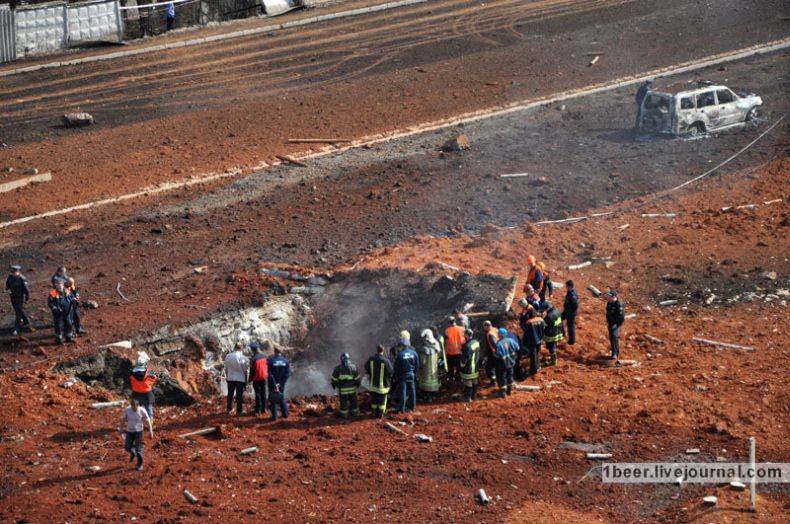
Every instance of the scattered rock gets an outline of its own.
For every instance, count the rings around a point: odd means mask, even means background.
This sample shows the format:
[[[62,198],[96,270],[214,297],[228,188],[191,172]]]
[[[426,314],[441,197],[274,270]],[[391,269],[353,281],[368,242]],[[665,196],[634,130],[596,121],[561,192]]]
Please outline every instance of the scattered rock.
[[[421,434],[415,434],[414,437],[420,442],[425,443],[429,443],[433,440],[430,436],[423,434],[419,433]]]
[[[715,496],[708,496],[703,498],[703,504],[709,506],[715,506],[717,503],[717,497]]]
[[[761,275],[764,279],[773,281],[777,279],[777,273],[773,271],[768,271],[770,272],[765,272]]]
[[[441,150],[444,152],[459,152],[465,150],[467,150],[471,148],[468,137],[465,133],[457,136],[449,140],[442,146]]]
[[[739,481],[731,481],[729,485],[731,489],[738,491],[741,491],[746,489],[746,485],[743,483]]]
[[[72,127],[81,127],[88,126],[94,124],[94,119],[92,115],[88,113],[82,112],[77,113],[72,113],[64,114],[62,118],[65,125]]]
[[[93,300],[88,300],[82,303],[83,307],[90,309],[98,309],[99,307],[99,303]]]
[[[24,171],[24,173],[27,175],[37,175],[39,172],[40,171],[36,168],[29,168]]]

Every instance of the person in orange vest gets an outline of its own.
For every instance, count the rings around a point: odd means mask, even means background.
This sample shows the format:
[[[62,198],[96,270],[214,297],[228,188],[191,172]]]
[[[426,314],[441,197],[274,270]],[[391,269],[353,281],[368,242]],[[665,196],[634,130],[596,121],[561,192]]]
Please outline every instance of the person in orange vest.
[[[549,299],[552,298],[553,292],[553,284],[551,280],[549,272],[545,268],[544,262],[538,262],[537,264],[543,276],[543,288],[538,294],[541,302],[546,302],[548,297]]]
[[[527,258],[528,267],[527,284],[531,285],[535,292],[540,296],[544,289],[544,280],[543,273],[534,255],[529,255]]]
[[[154,420],[153,412],[154,398],[153,387],[157,379],[156,373],[148,370],[148,355],[141,351],[138,356],[137,362],[131,373],[130,378],[132,393],[132,398],[138,401],[145,408],[152,425]]]
[[[448,381],[453,382],[460,382],[461,366],[461,353],[466,341],[466,337],[462,319],[455,317],[451,317],[453,322],[447,329],[445,335],[445,352],[447,360],[448,374]]]
[[[495,372],[496,360],[495,356],[496,352],[496,348],[499,341],[499,336],[496,329],[494,329],[490,321],[486,320],[483,324],[484,337],[486,342],[485,346],[486,350],[485,353],[486,357],[485,368],[486,374],[494,385],[496,383]]]

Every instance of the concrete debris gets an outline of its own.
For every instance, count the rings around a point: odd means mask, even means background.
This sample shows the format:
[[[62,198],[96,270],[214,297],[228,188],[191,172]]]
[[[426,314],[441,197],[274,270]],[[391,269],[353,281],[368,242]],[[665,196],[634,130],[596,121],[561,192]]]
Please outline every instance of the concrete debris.
[[[652,336],[651,335],[643,334],[643,337],[647,340],[656,344],[663,344],[664,342],[663,340]]]
[[[587,288],[595,297],[600,297],[602,296],[602,292],[592,285],[588,285]]]
[[[667,306],[679,304],[677,303],[680,301],[676,300],[665,300],[660,302],[659,301],[658,305],[663,307]]]
[[[178,435],[179,438],[187,438],[193,436],[198,436],[210,434],[214,433],[218,431],[218,427],[209,427],[198,430]]]
[[[501,174],[500,177],[503,178],[518,178],[530,176],[529,175],[528,173],[514,173],[512,174]]]
[[[183,494],[187,501],[188,501],[193,504],[197,504],[198,500],[191,492],[186,489],[184,489]]]
[[[574,265],[570,265],[566,268],[569,270],[578,270],[588,266],[592,265],[592,261],[585,261],[585,262],[578,264]]]
[[[103,402],[94,403],[90,406],[94,409],[103,409],[113,407],[119,407],[124,405],[125,401],[121,400],[117,401]]]
[[[253,447],[246,448],[241,450],[240,453],[242,455],[247,455],[252,454],[257,452],[259,448],[257,446],[253,446]]]
[[[482,488],[478,490],[477,496],[479,503],[483,505],[487,505],[490,501],[489,497],[487,495],[484,490]]]
[[[320,287],[314,286],[293,286],[289,288],[289,292],[293,294],[306,295],[315,295],[320,293],[324,290]]]
[[[615,365],[617,366],[615,367],[637,367],[641,366],[641,362],[636,360],[617,360]]]
[[[133,342],[129,340],[124,340],[122,341],[115,342],[99,346],[99,349],[111,348],[112,347],[124,349],[131,349],[133,346]]]
[[[630,313],[632,314],[628,314],[623,318],[628,319],[632,319],[637,317],[637,314],[635,313]]]
[[[741,491],[746,489],[746,485],[743,483],[739,481],[733,481],[729,483],[730,488],[737,491]]]
[[[424,434],[415,434],[414,437],[420,442],[424,443],[428,443],[432,442],[433,438],[429,436]]]
[[[204,274],[208,272],[208,266],[200,266],[195,268],[194,267],[193,272],[196,274]]]
[[[471,147],[468,137],[465,133],[457,136],[445,142],[441,149],[444,152],[458,152],[470,149]]]
[[[62,383],[62,387],[67,388],[69,388],[76,384],[78,381],[78,379],[73,377],[73,378],[68,379],[63,385]]]
[[[588,65],[590,67],[594,66],[598,61],[600,58],[599,54],[598,56],[597,54],[590,62]]]
[[[773,281],[777,279],[777,273],[773,271],[769,271],[762,274],[762,276],[764,279]]]
[[[84,112],[80,112],[76,113],[70,113],[64,114],[62,118],[64,125],[71,127],[80,127],[92,125],[95,122],[93,117],[91,114]]]
[[[643,218],[675,218],[677,215],[674,213],[662,213],[656,214],[652,213],[648,213],[646,214],[641,214],[642,219]]]
[[[703,504],[709,506],[716,506],[717,502],[717,497],[715,496],[707,496],[703,498]]]
[[[0,185],[0,193],[8,192],[30,184],[48,182],[52,180],[52,176],[51,173],[47,172],[42,174],[36,174],[1,184]]]
[[[685,453],[688,454],[698,454],[700,453],[700,449],[698,448],[688,448],[690,449],[686,449]]]
[[[586,454],[586,458],[594,460],[599,460],[608,459],[612,457],[612,453],[592,453],[592,452]]]
[[[384,422],[384,427],[390,431],[404,435],[408,436],[408,434],[404,431],[389,422]]]
[[[541,386],[535,385],[525,385],[517,384],[515,387],[516,390],[521,391],[539,391],[541,390]]]
[[[693,336],[692,340],[698,342],[709,345],[726,348],[742,350],[748,352],[756,351],[754,347],[744,346],[734,344],[724,343],[702,338],[694,337]]]
[[[99,307],[99,303],[93,300],[88,300],[82,303],[83,307],[84,307],[88,309],[98,309]]]

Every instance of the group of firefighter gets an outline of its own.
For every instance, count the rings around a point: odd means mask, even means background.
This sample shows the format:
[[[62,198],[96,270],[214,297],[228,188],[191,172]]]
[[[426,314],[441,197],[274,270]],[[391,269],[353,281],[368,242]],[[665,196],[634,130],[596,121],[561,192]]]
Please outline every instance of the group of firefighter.
[[[512,394],[514,381],[521,381],[538,373],[542,365],[553,366],[557,364],[557,344],[567,336],[567,344],[574,345],[576,341],[576,320],[579,304],[579,298],[572,280],[567,281],[562,312],[550,302],[554,286],[543,264],[531,255],[527,258],[528,273],[519,304],[522,309],[519,318],[522,337],[504,327],[497,328],[488,320],[484,321],[481,340],[476,339],[468,316],[457,310],[448,319],[446,329],[428,328],[422,330],[418,344],[412,344],[410,333],[405,330],[400,333],[398,343],[390,349],[388,357],[384,345],[379,345],[375,354],[366,361],[363,373],[369,377],[368,389],[373,416],[383,417],[386,412],[388,396],[397,401],[398,411],[402,413],[415,410],[418,392],[425,402],[433,402],[441,387],[440,375],[444,374],[444,383],[463,385],[463,400],[472,401],[476,398],[481,366],[491,383],[498,387],[498,396],[505,397]],[[348,353],[342,353],[340,363],[333,371],[331,381],[339,396],[339,414],[345,418],[359,414],[358,390],[362,382],[362,374],[352,362]],[[607,293],[606,315],[612,359],[619,359],[619,331],[625,319],[624,308],[614,289]],[[549,353],[543,360],[539,359],[543,343]]]
[[[60,266],[51,279],[51,287],[47,299],[47,304],[52,316],[56,343],[62,345],[64,341],[73,342],[76,336],[87,333],[81,324],[80,311],[80,294],[74,279],[69,276],[65,267]],[[10,297],[15,316],[13,336],[18,336],[24,328],[31,332],[35,331],[25,310],[25,306],[30,299],[30,291],[27,280],[21,272],[21,266],[12,264],[10,273],[6,281],[6,291]]]

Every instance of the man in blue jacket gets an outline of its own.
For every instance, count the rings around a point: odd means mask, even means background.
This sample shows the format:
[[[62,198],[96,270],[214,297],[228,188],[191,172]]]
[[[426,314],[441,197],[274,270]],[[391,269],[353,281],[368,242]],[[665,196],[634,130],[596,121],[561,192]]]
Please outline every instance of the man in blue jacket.
[[[272,415],[270,419],[275,420],[278,418],[277,408],[279,404],[283,417],[288,418],[289,414],[287,404],[285,398],[285,386],[287,381],[291,374],[290,362],[282,355],[279,347],[275,347],[273,356],[268,359],[268,382],[270,406]]]
[[[513,369],[516,363],[519,349],[519,344],[516,338],[508,337],[508,331],[504,328],[499,328],[500,339],[497,344],[496,349],[496,369],[497,383],[500,389],[499,395],[502,397],[512,394],[513,382]]]
[[[419,358],[416,352],[410,345],[410,340],[402,336],[400,342],[403,347],[398,354],[394,366],[394,376],[397,382],[401,385],[400,412],[403,413],[408,410],[412,411],[416,409],[416,379],[419,368]]]
[[[568,336],[567,343],[574,346],[576,337],[575,322],[578,310],[579,300],[573,280],[568,280],[566,283],[567,292],[565,297],[562,315],[562,319],[565,320],[567,326]]]

